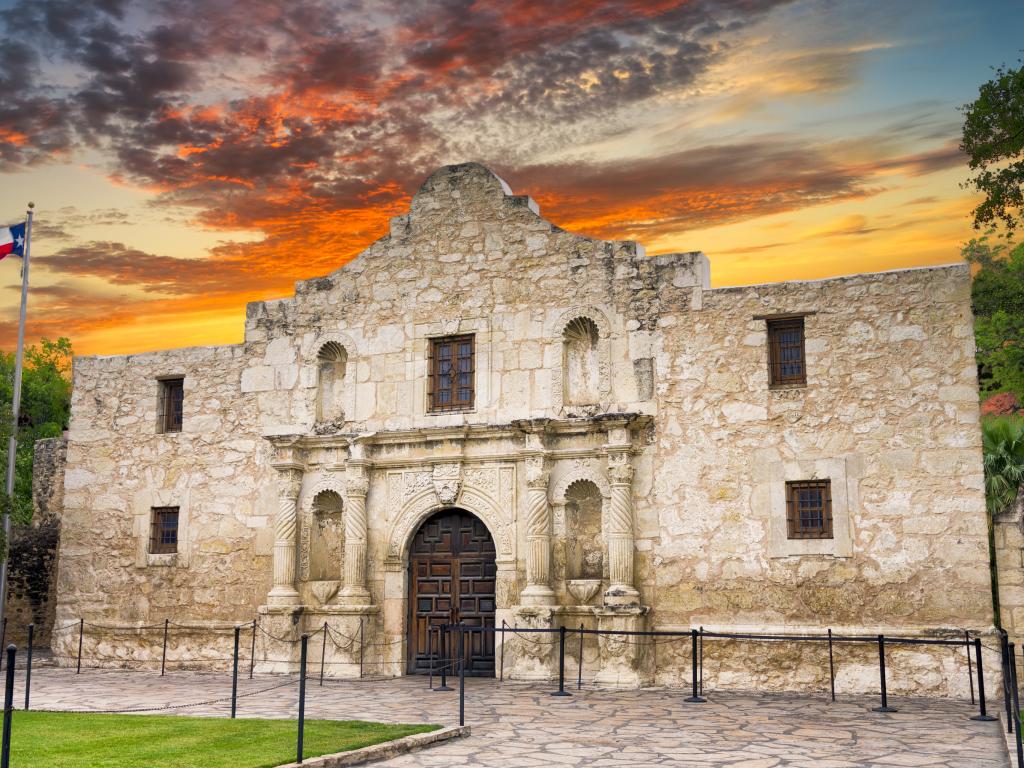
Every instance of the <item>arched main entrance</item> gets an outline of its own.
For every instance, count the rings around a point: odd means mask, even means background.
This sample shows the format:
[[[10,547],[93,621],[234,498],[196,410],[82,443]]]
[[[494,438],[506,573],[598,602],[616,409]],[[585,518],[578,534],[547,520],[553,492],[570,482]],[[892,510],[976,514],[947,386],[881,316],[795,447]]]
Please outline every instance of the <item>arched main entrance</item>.
[[[409,558],[409,604],[407,671],[411,674],[427,674],[431,664],[427,638],[431,628],[446,624],[461,623],[470,627],[495,627],[496,548],[490,533],[480,519],[463,509],[447,509],[436,513],[422,523],[411,544]],[[468,632],[466,636],[465,662],[467,675],[494,676],[494,633]],[[440,659],[435,632],[431,649],[436,668]]]

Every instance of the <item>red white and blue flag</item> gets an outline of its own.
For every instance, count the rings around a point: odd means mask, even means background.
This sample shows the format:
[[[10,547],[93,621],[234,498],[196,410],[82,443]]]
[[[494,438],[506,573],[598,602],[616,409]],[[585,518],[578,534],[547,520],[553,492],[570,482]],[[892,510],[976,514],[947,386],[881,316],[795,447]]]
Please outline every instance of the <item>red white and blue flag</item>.
[[[9,255],[24,256],[25,239],[26,229],[26,223],[22,222],[8,227],[0,227],[0,260]]]

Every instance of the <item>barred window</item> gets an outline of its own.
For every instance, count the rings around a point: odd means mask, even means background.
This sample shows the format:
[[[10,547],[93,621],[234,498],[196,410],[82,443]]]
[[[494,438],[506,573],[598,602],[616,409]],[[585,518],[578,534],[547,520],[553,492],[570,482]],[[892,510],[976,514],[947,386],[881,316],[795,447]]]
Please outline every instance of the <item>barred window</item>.
[[[474,336],[463,336],[432,339],[430,345],[430,412],[440,412],[472,409],[474,403],[475,360],[474,355]]]
[[[159,389],[158,408],[159,418],[158,431],[163,433],[172,432],[178,432],[182,431],[183,415],[183,378],[159,379]]]
[[[806,384],[806,375],[804,341],[804,317],[767,320],[769,355],[770,386],[780,387]]]
[[[833,538],[833,530],[830,480],[813,480],[786,482],[786,499],[788,538],[792,539]]]
[[[179,507],[155,507],[151,509],[150,554],[172,554],[177,552],[179,511]]]

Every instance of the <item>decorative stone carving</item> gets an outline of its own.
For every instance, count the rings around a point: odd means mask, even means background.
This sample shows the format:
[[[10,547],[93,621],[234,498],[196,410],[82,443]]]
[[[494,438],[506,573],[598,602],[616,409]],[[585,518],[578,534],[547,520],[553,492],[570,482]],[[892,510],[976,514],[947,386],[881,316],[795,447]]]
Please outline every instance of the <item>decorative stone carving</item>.
[[[450,505],[454,503],[458,497],[461,487],[461,464],[438,464],[433,467],[432,476],[432,482],[440,504]]]
[[[601,583],[601,579],[572,579],[567,582],[568,590],[570,594],[576,601],[577,605],[587,605],[600,589]]]
[[[563,346],[562,364],[551,372],[551,396],[553,409],[558,413],[571,407],[589,415],[603,409],[611,401],[611,370],[610,347],[611,326],[604,311],[592,306],[575,306],[560,314],[550,329],[550,336]]]

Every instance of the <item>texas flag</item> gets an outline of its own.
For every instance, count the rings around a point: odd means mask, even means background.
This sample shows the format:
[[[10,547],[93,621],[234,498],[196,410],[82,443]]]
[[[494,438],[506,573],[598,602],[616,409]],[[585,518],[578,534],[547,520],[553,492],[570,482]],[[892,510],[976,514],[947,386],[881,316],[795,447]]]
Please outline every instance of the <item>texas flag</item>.
[[[25,244],[26,222],[22,222],[8,227],[0,227],[0,260],[11,254],[18,256],[23,257]]]

